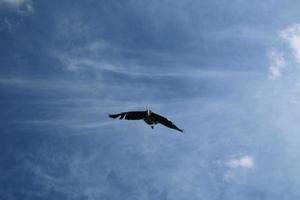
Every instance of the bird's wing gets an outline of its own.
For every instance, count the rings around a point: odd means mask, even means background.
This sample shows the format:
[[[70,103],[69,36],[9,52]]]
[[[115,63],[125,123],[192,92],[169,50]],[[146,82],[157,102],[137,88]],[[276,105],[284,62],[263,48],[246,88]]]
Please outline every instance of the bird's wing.
[[[120,116],[122,116],[122,114],[124,113],[120,113],[118,114],[109,114],[109,117],[114,118],[114,119]],[[122,118],[124,117],[120,117]]]
[[[132,111],[128,112],[124,112],[117,114],[110,114],[109,117],[114,118],[114,119],[120,117],[119,119],[123,119],[125,117],[126,120],[139,120],[144,118],[146,114],[146,111]]]
[[[125,116],[125,119],[130,120],[138,120],[143,119],[146,115],[146,111],[129,111],[131,112],[127,112]]]
[[[178,128],[178,127],[166,118],[158,114],[151,112],[153,113],[151,113],[156,120],[158,122],[162,124],[167,127],[177,130],[181,132],[183,132],[183,130]]]

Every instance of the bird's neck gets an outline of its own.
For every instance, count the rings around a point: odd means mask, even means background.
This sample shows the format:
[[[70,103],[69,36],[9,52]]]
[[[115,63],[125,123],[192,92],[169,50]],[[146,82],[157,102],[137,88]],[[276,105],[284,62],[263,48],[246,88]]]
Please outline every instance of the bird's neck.
[[[151,113],[151,112],[147,107],[147,116],[149,117]]]

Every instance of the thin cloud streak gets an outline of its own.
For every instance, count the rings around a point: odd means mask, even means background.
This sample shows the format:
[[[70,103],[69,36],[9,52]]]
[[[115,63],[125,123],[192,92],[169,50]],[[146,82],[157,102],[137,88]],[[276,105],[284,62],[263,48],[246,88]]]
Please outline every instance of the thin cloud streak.
[[[13,9],[19,12],[24,13],[33,13],[34,11],[32,0],[0,0],[0,9],[7,8]]]

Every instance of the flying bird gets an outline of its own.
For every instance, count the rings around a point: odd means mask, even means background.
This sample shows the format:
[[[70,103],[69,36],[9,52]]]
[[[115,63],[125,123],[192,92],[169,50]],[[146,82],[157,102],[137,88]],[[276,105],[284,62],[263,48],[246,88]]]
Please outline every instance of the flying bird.
[[[116,114],[109,114],[109,118],[110,117],[115,119],[119,117],[120,121],[121,119],[132,120],[144,120],[145,122],[146,123],[151,126],[152,129],[155,127],[153,126],[159,123],[169,128],[177,130],[181,132],[183,132],[183,130],[179,128],[174,124],[166,118],[160,115],[153,112],[147,108],[146,109],[145,111],[134,111],[124,112]]]

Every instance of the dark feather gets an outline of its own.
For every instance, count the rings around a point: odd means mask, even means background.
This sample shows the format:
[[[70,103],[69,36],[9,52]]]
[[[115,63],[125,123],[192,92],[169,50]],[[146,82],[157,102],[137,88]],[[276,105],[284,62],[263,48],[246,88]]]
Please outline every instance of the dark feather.
[[[178,128],[178,127],[166,118],[160,115],[153,112],[151,113],[154,119],[159,123],[160,123],[165,126],[179,131],[182,132],[183,132],[183,130]]]
[[[131,112],[127,112],[125,116],[125,119],[130,120],[137,120],[144,119],[147,113],[146,111],[129,111]]]
[[[129,112],[125,112],[117,114],[110,114],[109,117],[114,118],[114,119],[119,117],[120,116],[119,120],[120,119],[123,119],[125,117],[126,120],[137,120],[144,119],[144,118],[146,115],[146,111],[131,111]]]
[[[109,114],[109,117],[114,118],[114,119],[122,115],[120,114]]]

